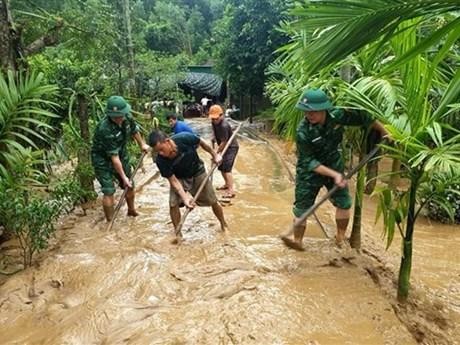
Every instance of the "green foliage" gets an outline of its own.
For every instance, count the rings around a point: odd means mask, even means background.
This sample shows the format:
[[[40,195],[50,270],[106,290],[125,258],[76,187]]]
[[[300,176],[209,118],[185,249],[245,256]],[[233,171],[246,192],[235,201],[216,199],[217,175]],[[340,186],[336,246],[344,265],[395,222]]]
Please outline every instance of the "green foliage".
[[[23,254],[24,267],[29,266],[32,261],[32,257],[35,252],[46,248],[47,242],[54,230],[52,222],[59,215],[59,202],[46,199],[46,193],[43,192],[45,185],[41,182],[46,182],[46,177],[39,171],[34,168],[40,161],[36,159],[37,154],[28,149],[16,152],[10,162],[9,170],[3,172],[3,176],[0,179],[0,222],[8,233],[18,237]]]
[[[140,125],[142,129],[142,134],[145,138],[153,129],[159,129],[166,132],[170,130],[169,124],[166,118],[167,114],[171,113],[171,110],[167,109],[163,107],[159,107],[155,109],[155,114],[152,118],[148,117],[137,117],[136,120]]]
[[[238,94],[262,95],[264,87],[266,67],[274,60],[273,51],[286,41],[286,37],[275,28],[283,18],[283,12],[288,5],[283,1],[273,0],[268,1],[248,0],[241,1],[231,1],[227,7],[224,17],[215,24],[213,35],[215,41],[213,49],[217,69],[224,78],[229,80],[231,89]]]
[[[382,215],[385,227],[384,234],[386,236],[387,250],[393,241],[395,230],[397,229],[402,235],[404,226],[403,222],[407,215],[408,208],[407,207],[408,199],[407,201],[408,196],[407,192],[403,192],[387,189],[389,188],[378,188],[374,191],[379,197],[379,202],[376,215],[376,222]]]
[[[265,109],[262,111],[257,112],[256,117],[258,119],[274,119],[274,115],[276,110],[274,107],[270,107],[266,109]]]
[[[118,77],[104,74],[105,71],[101,65],[102,61],[98,61],[89,57],[82,61],[79,60],[79,56],[70,50],[63,50],[59,48],[50,48],[43,54],[34,56],[30,58],[30,65],[37,69],[45,72],[49,81],[58,85],[60,89],[67,90],[71,90],[76,93],[89,94],[96,92],[103,92],[107,83],[113,87],[109,81]],[[65,103],[62,109],[68,109],[68,103]],[[65,97],[67,102],[69,97]]]
[[[364,1],[356,1],[299,3],[290,11],[293,20],[282,25],[280,29],[291,37],[290,43],[277,50],[281,55],[277,62],[270,67],[272,77],[267,87],[270,98],[279,105],[277,113],[277,125],[286,129],[285,134],[291,138],[298,123],[298,112],[294,110],[293,105],[305,87],[321,86],[334,95],[335,85],[331,90],[331,81],[338,77],[342,78],[342,68],[348,68],[351,79],[343,78],[348,81],[354,81],[359,78],[375,78],[376,82],[371,86],[369,81],[363,81],[384,96],[382,87],[385,80],[390,88],[389,100],[398,97],[397,107],[389,105],[385,109],[390,113],[392,108],[400,112],[400,105],[405,99],[397,89],[401,90],[401,75],[397,72],[400,66],[416,56],[428,50],[430,59],[434,57],[437,51],[442,53],[433,61],[440,66],[425,76],[425,81],[432,81],[435,86],[430,100],[434,106],[438,108],[442,91],[458,69],[458,23],[457,16],[445,12],[452,11],[452,1],[428,1],[422,5],[417,0],[409,1],[403,5],[395,2],[391,4],[379,1],[373,2]],[[398,47],[391,38],[401,41],[404,35],[411,35],[415,27],[421,33],[416,45]],[[443,107],[437,111],[446,114],[444,106],[455,99],[453,91],[449,91],[450,97],[444,97]],[[415,84],[411,86],[414,94],[418,94],[419,86]],[[405,21],[410,24],[398,28],[397,24]],[[415,17],[422,19],[410,23],[406,21]],[[455,90],[456,82],[448,90]],[[399,54],[395,49],[406,49]],[[424,7],[419,10],[413,10],[419,6]],[[443,42],[447,44],[438,50]],[[380,16],[386,20],[379,21]],[[361,34],[363,29],[367,35]],[[375,100],[378,105],[383,103]],[[424,15],[433,10],[430,15]],[[396,88],[396,93],[390,90]],[[411,70],[414,75],[416,70]]]
[[[115,5],[112,1],[100,0],[78,1],[65,1],[58,7],[40,3],[41,7],[34,6],[31,2],[26,2],[24,6],[30,13],[16,13],[19,20],[23,19],[28,21],[27,29],[40,26],[45,21],[52,21],[59,17],[64,23],[59,45],[45,49],[42,53],[29,58],[29,63],[44,71],[51,82],[58,84],[62,88],[67,88],[77,93],[83,93],[89,95],[95,92],[99,93],[110,94],[122,87],[126,86],[126,81],[120,86],[127,73],[123,67],[126,51],[121,17],[116,11]],[[68,109],[68,95],[62,93],[60,103],[63,109]]]
[[[55,230],[54,223],[62,212],[70,212],[76,205],[84,200],[91,199],[95,196],[82,189],[75,174],[70,174],[62,177],[48,185],[48,177],[34,167],[43,162],[37,158],[41,153],[32,151],[28,149],[16,153],[11,161],[10,170],[4,171],[0,181],[0,225],[4,226],[7,233],[18,238],[22,251],[24,267],[30,266],[35,253],[47,248],[49,241]]]
[[[314,3],[300,4],[290,11],[296,19],[292,24],[293,28],[309,34],[311,39],[300,48],[309,56],[302,65],[305,69],[305,73],[310,75],[321,69],[345,58],[350,54],[357,51],[372,42],[381,43],[375,46],[376,51],[381,49],[381,44],[397,36],[416,25],[420,25],[420,20],[405,28],[399,27],[400,23],[417,18],[431,19],[435,14],[440,15],[447,12],[458,10],[458,3],[454,0],[428,0],[421,3],[417,0],[406,1],[403,5],[398,1],[393,1],[389,3],[385,1],[362,1],[347,0],[339,2],[318,1]],[[443,26],[437,29],[430,35],[425,34],[422,40],[415,46],[411,46],[407,53],[394,60],[392,68],[411,59],[442,39],[450,30],[453,34],[456,28],[446,21]],[[329,49],[334,46],[334,50]]]
[[[43,83],[44,74],[32,72],[15,74],[9,70],[7,77],[0,73],[0,171],[8,169],[15,154],[22,151],[27,147],[37,148],[52,141],[47,133],[53,128],[47,123],[49,119],[56,116],[48,110],[46,110],[56,105],[44,98],[56,92],[56,87],[51,85],[47,85]]]
[[[207,6],[197,7],[199,6],[184,6],[184,4],[176,3],[169,1],[157,1],[152,14],[151,14],[145,29],[145,37],[148,49],[174,54],[184,53],[190,56],[195,53],[201,44],[202,40],[209,36],[209,30],[206,19],[210,17],[203,13],[203,9]]]
[[[193,65],[211,65],[212,63],[212,59],[213,45],[211,41],[213,41],[213,39],[212,38],[207,40],[203,40],[203,41],[200,47],[197,52],[196,52],[192,58],[191,63]]]
[[[156,100],[172,99],[176,100],[184,97],[177,85],[180,81],[184,79],[186,71],[186,67],[190,60],[184,55],[169,56],[164,54],[151,52],[147,52],[142,54],[138,54],[136,58],[139,73],[142,77],[141,79],[139,95],[147,96],[149,101]]]
[[[50,193],[50,197],[55,200],[59,201],[60,212],[69,213],[74,210],[75,206],[84,202],[87,200],[93,200],[98,196],[93,192],[89,192],[82,188],[79,181],[79,174],[88,174],[94,177],[94,173],[90,165],[89,167],[85,167],[80,170],[75,171],[75,173],[69,173],[60,177],[49,185]]]
[[[70,158],[75,157],[79,151],[88,147],[89,143],[84,142],[81,137],[79,132],[75,128],[72,124],[68,123],[62,123],[63,132],[61,145],[66,157]]]
[[[32,189],[32,188],[43,187],[48,177],[40,170],[37,167],[42,165],[44,162],[42,158],[44,153],[41,151],[34,151],[30,148],[26,149],[21,149],[9,155],[9,162],[8,169],[0,169],[0,181],[2,181],[8,185],[14,185],[18,193]]]
[[[271,65],[270,70],[271,76],[266,86],[266,93],[270,98],[272,103],[276,105],[275,118],[275,130],[284,137],[290,140],[294,140],[297,127],[300,122],[304,117],[303,113],[295,108],[295,106],[304,88],[321,88],[333,96],[336,90],[342,88],[343,81],[330,75],[328,71],[321,72],[319,77],[310,80],[306,85],[301,77],[295,79],[295,73],[291,74],[285,73],[275,65]]]
[[[458,172],[453,174],[436,174],[435,178],[431,181],[421,184],[420,189],[420,195],[427,210],[427,215],[431,218],[446,223],[460,223],[460,175]]]
[[[25,268],[32,264],[33,255],[37,252],[47,248],[48,242],[55,230],[53,222],[56,220],[59,214],[59,206],[57,200],[47,200],[36,197],[30,198],[26,196],[16,194],[13,190],[8,189],[2,191],[7,199],[0,200],[0,204],[6,209],[2,212],[4,217],[7,217],[4,225],[6,229],[16,235],[19,240],[20,245],[23,252],[23,262]]]
[[[409,181],[408,190],[396,192],[385,188],[379,190],[380,202],[379,215],[383,215],[388,246],[392,240],[397,226],[403,238],[403,253],[400,270],[398,296],[402,300],[407,299],[411,264],[413,232],[416,220],[423,206],[430,198],[421,199],[419,194],[421,183],[436,185],[439,174],[450,174],[460,169],[460,133],[447,124],[446,120],[453,124],[452,114],[459,114],[458,100],[460,93],[460,70],[458,66],[458,40],[460,36],[460,19],[457,12],[458,2],[451,0],[422,2],[415,0],[400,2],[353,0],[339,1],[321,1],[298,3],[291,13],[295,19],[283,29],[293,37],[291,43],[280,49],[282,56],[272,70],[278,77],[269,88],[272,97],[280,106],[279,111],[291,134],[297,125],[297,117],[289,121],[289,116],[294,114],[293,106],[304,85],[308,87],[342,77],[333,69],[349,67],[349,83],[335,83],[332,94],[339,104],[365,110],[384,122],[394,141],[394,145],[384,145],[388,156],[401,162],[403,170],[397,173]],[[302,86],[290,93],[286,92],[291,85]],[[330,90],[331,82],[322,85],[326,90]],[[283,86],[276,90],[275,82]],[[295,76],[301,80],[295,83]]]

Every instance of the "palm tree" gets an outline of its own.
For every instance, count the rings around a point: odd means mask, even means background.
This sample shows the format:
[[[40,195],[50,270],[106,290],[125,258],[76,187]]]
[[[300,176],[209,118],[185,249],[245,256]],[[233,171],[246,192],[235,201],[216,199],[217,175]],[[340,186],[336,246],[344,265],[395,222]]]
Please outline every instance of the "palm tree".
[[[398,285],[398,298],[403,301],[408,298],[412,253],[412,241],[416,218],[429,198],[421,199],[418,192],[422,183],[427,182],[440,188],[448,188],[449,181],[439,180],[437,174],[444,171],[448,177],[460,172],[460,132],[448,125],[445,120],[449,113],[458,112],[460,108],[458,101],[460,90],[460,72],[458,68],[458,55],[452,59],[448,52],[457,45],[460,34],[460,19],[456,13],[460,8],[457,0],[395,1],[342,0],[338,1],[318,1],[299,4],[290,12],[298,18],[289,27],[290,31],[296,33],[292,43],[284,48],[283,65],[285,73],[290,76],[302,74],[301,81],[306,82],[350,58],[350,54],[368,49],[367,65],[374,63],[382,50],[388,52],[378,76],[383,79],[396,79],[398,87],[393,88],[398,96],[393,104],[379,104],[377,96],[384,100],[385,87],[376,83],[373,96],[369,90],[372,80],[365,81],[366,88],[351,87],[350,102],[388,123],[387,127],[396,143],[384,147],[391,157],[400,161],[404,168],[401,173],[411,182],[406,191],[396,191],[386,188],[379,190],[381,202],[379,212],[383,217],[389,246],[397,227],[403,239],[403,254],[401,260]],[[289,99],[295,100],[300,92],[300,87],[293,96],[278,95],[280,101],[289,104]],[[456,68],[448,68],[449,63],[457,64]]]

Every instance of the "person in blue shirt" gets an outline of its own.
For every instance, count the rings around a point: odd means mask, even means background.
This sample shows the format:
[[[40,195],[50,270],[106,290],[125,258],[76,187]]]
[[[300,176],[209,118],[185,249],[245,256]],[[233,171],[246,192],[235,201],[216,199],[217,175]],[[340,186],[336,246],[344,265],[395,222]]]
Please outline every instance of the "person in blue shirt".
[[[168,114],[166,118],[167,118],[169,124],[173,132],[173,134],[177,134],[183,132],[188,132],[194,134],[195,134],[193,130],[183,121],[178,120],[176,115],[174,114]]]

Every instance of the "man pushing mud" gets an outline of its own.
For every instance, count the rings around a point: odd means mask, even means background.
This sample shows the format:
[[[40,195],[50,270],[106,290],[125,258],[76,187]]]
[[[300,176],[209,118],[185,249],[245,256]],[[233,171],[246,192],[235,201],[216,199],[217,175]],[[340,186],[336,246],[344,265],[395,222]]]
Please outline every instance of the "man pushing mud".
[[[148,152],[150,148],[144,141],[140,133],[139,127],[131,115],[131,108],[127,101],[121,96],[112,96],[107,100],[106,115],[97,125],[94,134],[91,152],[92,164],[94,168],[96,177],[101,186],[103,197],[102,203],[105,217],[108,222],[112,220],[114,213],[114,197],[115,189],[114,180],[118,181],[120,186],[127,189],[126,200],[128,207],[127,215],[135,218],[138,214],[134,206],[135,192],[133,183],[130,179],[132,173],[130,163],[130,159],[127,147],[128,142],[132,137],[138,144],[140,149],[145,152]]]
[[[157,165],[161,175],[169,180],[170,188],[170,193],[169,202],[171,219],[174,227],[176,229],[181,219],[180,207],[185,206],[189,208],[194,208],[193,198],[203,180],[207,179],[206,183],[201,193],[196,200],[197,206],[211,206],[213,212],[219,221],[222,232],[228,229],[225,221],[222,208],[218,201],[212,186],[211,182],[207,177],[204,164],[197,154],[197,147],[199,146],[211,155],[214,163],[219,164],[222,160],[221,156],[214,151],[211,146],[198,136],[194,134],[186,132],[179,133],[169,137],[164,133],[160,131],[153,131],[149,136],[148,141],[149,145],[158,153],[156,160]]]
[[[304,118],[297,129],[296,138],[297,153],[298,159],[296,170],[295,200],[293,209],[295,226],[293,228],[294,242],[287,236],[282,236],[282,240],[290,247],[299,250],[303,250],[302,241],[306,227],[306,221],[300,222],[301,216],[313,205],[321,187],[325,186],[329,191],[336,184],[339,188],[330,198],[336,209],[336,222],[337,230],[335,241],[340,247],[345,239],[345,234],[349,221],[352,202],[347,185],[347,181],[344,177],[344,162],[339,149],[342,141],[345,126],[355,126],[370,127],[379,132],[382,138],[388,136],[388,132],[379,121],[374,120],[370,115],[363,111],[334,108],[325,93],[318,89],[309,89],[304,92],[297,103],[296,108],[304,112]]]

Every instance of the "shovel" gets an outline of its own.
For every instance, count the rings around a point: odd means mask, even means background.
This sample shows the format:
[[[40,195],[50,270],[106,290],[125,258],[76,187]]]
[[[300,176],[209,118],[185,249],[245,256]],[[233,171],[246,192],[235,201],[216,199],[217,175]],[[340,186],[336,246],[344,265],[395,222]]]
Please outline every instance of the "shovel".
[[[304,250],[298,243],[294,241],[289,238],[294,232],[294,228],[304,223],[307,218],[320,206],[334,194],[340,187],[334,185],[317,203],[312,206],[297,219],[292,225],[288,232],[280,236],[286,246],[298,250]],[[373,150],[368,153],[355,167],[346,174],[344,178],[348,180],[362,168],[366,164],[373,158],[380,149],[377,145]],[[381,143],[388,143],[388,139],[384,139]]]
[[[187,207],[180,221],[175,230],[175,234],[176,238],[173,243],[180,243],[182,238],[182,234],[181,230],[186,218],[192,209]],[[197,200],[205,186],[208,180],[213,173],[217,166],[217,164],[213,163],[206,177],[202,182],[199,187],[192,200],[192,204]],[[241,122],[237,128],[227,142],[222,152],[221,153],[222,158],[233,141],[244,122]]]
[[[121,207],[128,191],[128,187],[125,187],[123,192],[117,205],[114,211],[114,213],[112,219],[108,225],[107,227],[107,231],[111,230],[113,226],[114,222]],[[133,181],[135,176],[141,165],[144,158],[147,153],[143,152],[136,167],[131,176],[131,182]]]

